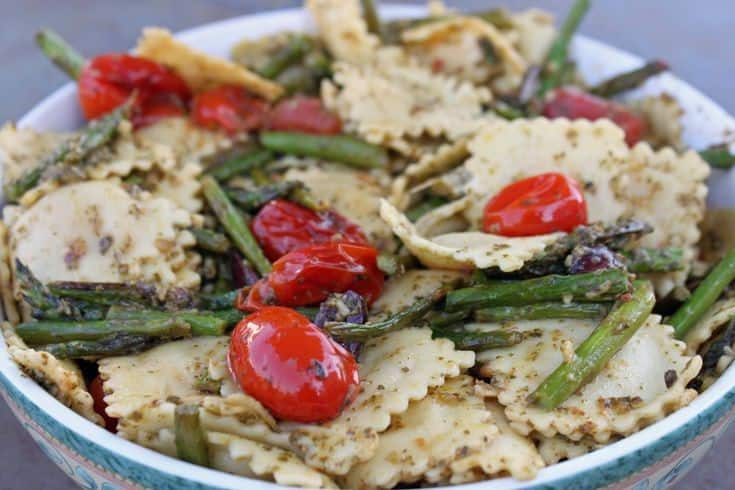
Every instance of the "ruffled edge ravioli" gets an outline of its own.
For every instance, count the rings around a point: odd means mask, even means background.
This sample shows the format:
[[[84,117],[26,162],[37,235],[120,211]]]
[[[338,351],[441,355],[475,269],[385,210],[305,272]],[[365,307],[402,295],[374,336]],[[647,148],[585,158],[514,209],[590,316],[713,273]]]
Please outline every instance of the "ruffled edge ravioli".
[[[387,146],[404,155],[415,156],[415,142],[422,137],[457,139],[474,132],[489,116],[483,112],[483,105],[492,99],[490,90],[444,75],[437,75],[396,47],[386,47],[378,50],[370,61],[360,65],[338,62],[334,66],[334,81],[322,83],[322,99],[326,106],[340,116],[347,131],[355,132],[371,143]]]
[[[473,352],[455,350],[452,342],[445,339],[433,339],[430,329],[408,328],[369,340],[364,346],[359,365],[361,391],[356,400],[335,419],[323,425],[283,424],[284,428],[291,432],[291,444],[309,465],[333,475],[345,475],[355,464],[369,460],[376,452],[378,445],[378,435],[390,426],[392,415],[406,412],[410,401],[423,399],[431,387],[443,385],[445,378],[458,376],[460,372],[472,366],[475,357]]]
[[[511,326],[518,331],[533,331],[534,335],[515,347],[508,349],[499,349],[478,353],[481,374],[491,380],[491,385],[512,426],[524,435],[535,431],[546,437],[560,434],[576,441],[587,435],[600,443],[605,443],[614,435],[629,435],[686,405],[697,396],[697,392],[687,388],[687,384],[699,373],[702,363],[701,357],[686,355],[686,344],[673,338],[673,327],[661,324],[659,315],[651,315],[646,322],[595,378],[570,397],[558,409],[547,411],[529,403],[528,397],[539,385],[565,358],[564,353],[576,348],[597,326],[597,322],[588,320],[552,320],[517,322]]]
[[[108,282],[119,282],[141,280],[155,283],[166,289],[171,286],[194,287],[199,285],[200,277],[191,267],[185,250],[194,245],[193,235],[184,229],[192,224],[192,217],[187,211],[177,208],[170,200],[143,195],[133,197],[115,181],[88,181],[62,187],[45,196],[30,208],[21,212],[11,224],[10,246],[12,257],[25,263],[42,282],[62,280]]]
[[[0,326],[10,357],[18,364],[20,368],[53,396],[63,404],[82,416],[98,425],[104,425],[102,417],[94,411],[92,397],[88,391],[80,369],[73,361],[59,360],[47,352],[39,351],[29,348],[15,332],[14,328],[10,323],[2,322]]]
[[[413,483],[421,480],[431,483],[447,480],[453,475],[452,462],[467,455],[486,449],[495,438],[498,430],[493,422],[492,416],[485,406],[483,397],[475,394],[475,379],[467,375],[449,379],[442,385],[429,391],[425,398],[411,403],[406,411],[393,416],[388,430],[380,434],[378,446],[372,458],[353,467],[344,480],[345,488],[391,488],[400,483]]]

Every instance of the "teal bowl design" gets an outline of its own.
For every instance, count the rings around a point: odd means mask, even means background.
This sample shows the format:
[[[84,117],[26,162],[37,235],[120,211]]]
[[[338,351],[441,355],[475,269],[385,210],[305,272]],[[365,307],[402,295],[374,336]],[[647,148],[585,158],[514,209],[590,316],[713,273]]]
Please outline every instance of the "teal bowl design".
[[[114,436],[66,408],[19,370],[9,356],[4,342],[0,342],[0,393],[19,421],[48,457],[83,488],[92,490],[157,489],[259,489],[282,488],[275,484],[249,479],[199,467],[162,455]],[[531,482],[521,482],[505,478],[450,488],[466,490],[534,489],[559,490],[599,488],[654,490],[667,488],[679,479],[703,457],[735,419],[735,370],[729,369],[713,386],[686,407],[624,440],[578,458],[546,468]],[[665,91],[676,96],[684,110],[685,139],[693,148],[701,148],[718,141],[725,130],[735,133],[735,120],[708,98],[672,75],[665,75],[639,89],[632,97]],[[181,33],[182,40],[215,55],[226,56],[230,46],[245,34],[255,36],[281,30],[302,30],[311,26],[306,14],[299,10],[282,10],[219,22]],[[574,55],[582,72],[589,81],[593,82],[639,65],[642,59],[587,38],[578,37],[573,44]],[[69,130],[82,124],[74,86],[69,84],[48,97],[22,119],[19,124],[43,130]],[[735,207],[735,173],[714,171],[710,184],[710,207]],[[423,8],[395,5],[384,8],[383,15],[387,18],[419,16],[424,13]]]

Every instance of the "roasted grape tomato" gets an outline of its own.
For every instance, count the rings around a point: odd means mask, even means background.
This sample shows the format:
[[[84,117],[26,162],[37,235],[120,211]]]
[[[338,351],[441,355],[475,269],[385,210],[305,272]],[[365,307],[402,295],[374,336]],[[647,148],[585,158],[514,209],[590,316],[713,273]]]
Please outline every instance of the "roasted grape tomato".
[[[131,118],[134,127],[138,128],[151,125],[165,118],[181,116],[186,116],[187,112],[187,108],[183,102],[177,97],[170,94],[159,93],[155,94],[151,94],[143,99],[133,111]]]
[[[253,95],[240,86],[224,85],[197,94],[192,105],[192,118],[197,125],[211,129],[221,129],[229,133],[247,132],[255,129],[259,129],[263,124],[269,105],[266,101]]]
[[[339,134],[342,129],[341,121],[337,116],[327,110],[318,97],[294,96],[278,103],[269,113],[266,120],[266,127],[271,130],[300,132],[318,134]]]
[[[80,103],[87,119],[95,119],[115,109],[128,99],[135,91],[136,95],[136,109],[140,109],[145,102],[162,94],[166,95],[169,100],[175,100],[174,106],[185,106],[191,96],[191,92],[183,79],[171,70],[153,61],[126,54],[104,54],[91,59],[82,69],[78,82]],[[159,98],[157,105],[162,104]]]
[[[89,383],[88,388],[90,394],[93,400],[93,410],[104,419],[105,427],[108,431],[115,433],[117,431],[118,419],[108,416],[106,412],[107,405],[104,399],[105,395],[104,391],[102,378],[98,375]]]
[[[559,231],[568,232],[587,222],[587,209],[583,193],[579,185],[574,179],[559,173],[546,173],[518,181],[506,187],[489,200],[484,210],[483,221],[483,230],[488,233],[512,237],[540,235]]]
[[[231,373],[244,391],[258,400],[278,419],[307,423],[325,422],[338,416],[344,408],[350,404],[359,391],[359,379],[356,361],[348,352],[304,316],[289,308],[277,307],[266,307],[244,318],[233,331],[228,357]]]
[[[252,220],[251,227],[253,233],[269,260],[274,261],[292,251],[302,248],[332,241],[338,241],[356,243],[367,243],[367,238],[359,226],[336,212],[330,210],[318,213],[286,200],[278,199],[270,202],[263,207]]]
[[[642,139],[648,129],[645,119],[619,103],[613,102],[587,93],[575,88],[566,87],[554,91],[546,103],[543,110],[543,115],[549,118],[587,119],[592,121],[603,118],[608,118],[624,131],[627,144],[633,146]]]
[[[362,295],[369,305],[376,300],[383,290],[384,276],[377,266],[378,250],[368,245],[343,243],[326,243],[293,251],[274,262],[272,272],[253,286],[246,295],[238,298],[236,305],[239,309],[246,311],[254,311],[268,305],[297,306],[317,304],[324,300],[331,293],[340,293],[350,290]]]

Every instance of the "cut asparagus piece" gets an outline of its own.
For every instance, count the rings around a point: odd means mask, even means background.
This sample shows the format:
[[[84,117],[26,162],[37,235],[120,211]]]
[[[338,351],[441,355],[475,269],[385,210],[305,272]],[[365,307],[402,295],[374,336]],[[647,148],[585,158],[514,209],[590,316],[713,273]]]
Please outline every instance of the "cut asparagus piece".
[[[674,327],[676,338],[682,339],[719,297],[725,289],[735,278],[735,248],[732,248],[708,274],[682,306],[669,319],[667,323]]]
[[[175,410],[174,422],[175,428],[175,442],[177,457],[190,463],[206,467],[209,466],[209,459],[208,448],[204,432],[200,422],[199,411],[199,407],[195,405],[178,405]]]
[[[74,80],[78,79],[81,71],[86,62],[85,58],[63,39],[59,34],[52,30],[48,29],[42,29],[36,33],[36,43],[47,58]]]
[[[9,202],[16,202],[29,190],[38,184],[47,170],[57,165],[71,165],[80,164],[96,151],[110,143],[117,135],[120,124],[123,120],[127,119],[133,99],[132,98],[110,113],[98,119],[91,121],[81,133],[72,137],[61,143],[53,153],[44,159],[36,166],[26,171],[17,179],[6,184],[4,188],[4,197]]]
[[[605,315],[609,309],[609,305],[602,303],[580,303],[549,302],[518,306],[500,306],[481,309],[474,312],[475,320],[479,322],[499,322],[523,320],[536,320],[570,318],[599,318]]]
[[[304,187],[302,183],[291,181],[282,181],[261,186],[253,190],[248,190],[240,188],[230,188],[226,189],[227,195],[237,204],[245,210],[250,212],[258,210],[272,200],[284,197],[288,198],[295,189],[299,187]]]
[[[213,310],[213,311],[230,309],[234,308],[234,304],[240,292],[239,288],[238,290],[229,291],[224,293],[214,294],[204,294],[199,296],[198,306],[202,309],[207,310]]]
[[[50,321],[28,322],[17,325],[16,332],[24,341],[30,345],[49,344],[82,340],[100,340],[115,334],[130,334],[161,338],[179,338],[191,336],[191,330],[188,324],[180,319],[169,315],[165,318],[148,318],[141,320],[58,321]]]
[[[244,314],[237,310],[231,308],[217,311],[209,311],[185,310],[170,312],[166,311],[133,309],[112,306],[108,312],[106,320],[131,321],[162,320],[174,318],[188,325],[193,336],[220,336],[225,334],[226,330],[233,326],[243,318]]]
[[[564,69],[569,57],[569,45],[583,18],[589,9],[591,4],[590,0],[576,0],[569,12],[563,24],[560,28],[556,38],[547,55],[539,85],[539,91],[538,95],[542,97],[548,92],[560,86],[564,77]]]
[[[473,332],[461,330],[439,329],[432,329],[434,338],[439,337],[446,338],[452,341],[458,350],[466,350],[481,351],[498,348],[510,347],[524,341],[524,335],[520,332],[515,331],[497,330],[482,332],[477,331]]]
[[[325,330],[336,339],[340,341],[360,341],[375,337],[411,326],[416,326],[446,294],[446,290],[440,289],[430,296],[420,299],[408,308],[383,320],[364,324],[340,322],[325,323]]]
[[[193,228],[189,230],[195,237],[198,248],[218,254],[224,254],[228,252],[231,246],[230,242],[226,236],[215,231],[203,228]]]
[[[48,352],[59,359],[97,359],[108,357],[136,354],[157,345],[162,339],[143,335],[119,333],[97,340],[81,340],[35,346],[35,350]]]
[[[462,311],[450,313],[442,311],[431,311],[426,317],[429,327],[433,330],[443,329],[444,328],[453,326],[463,322],[472,314],[467,311]]]
[[[116,283],[66,282],[53,282],[48,284],[48,288],[51,293],[63,298],[68,298],[102,306],[109,306],[119,304],[150,305],[157,304],[158,300],[155,286],[143,283],[134,284]]]
[[[589,90],[590,93],[603,97],[612,97],[621,93],[637,88],[650,78],[666,71],[669,70],[669,65],[663,61],[659,60],[655,60],[645,64],[641,67],[625,73],[613,77],[597,85]]]
[[[647,281],[636,281],[631,296],[618,302],[595,330],[580,344],[571,360],[563,362],[555,371],[542,382],[529,398],[546,410],[552,410],[556,408],[599,373],[607,363],[628,341],[645,322],[651,313],[655,302],[655,297],[652,285]]]
[[[262,276],[271,271],[271,265],[266,257],[239,211],[230,200],[214,178],[205,175],[201,180],[203,192],[210,206],[235,245],[254,266]]]
[[[410,221],[415,222],[429,212],[447,203],[449,201],[445,198],[440,196],[429,196],[424,200],[415,205],[406,211],[406,216]]]
[[[207,170],[206,174],[210,175],[219,181],[225,181],[237,175],[242,175],[250,173],[253,169],[262,168],[273,160],[273,155],[270,151],[262,149],[255,149],[242,154],[233,156],[233,157],[218,164]]]
[[[730,150],[730,144],[724,143],[722,144],[714,145],[699,152],[700,156],[713,167],[723,169],[729,169],[735,166],[735,153]]]
[[[384,148],[347,135],[320,135],[292,132],[262,132],[260,136],[261,144],[274,152],[304,156],[340,163],[358,168],[385,168],[388,163],[388,154]]]
[[[565,273],[567,268],[564,262],[566,258],[576,246],[584,246],[591,247],[603,245],[613,250],[622,250],[626,248],[633,242],[639,240],[643,235],[653,232],[652,227],[646,223],[635,219],[622,219],[612,225],[606,226],[600,223],[596,223],[578,227],[573,231],[547,246],[543,251],[527,262],[519,272],[523,275],[540,276],[555,273]]]
[[[378,37],[382,37],[382,28],[381,23],[375,3],[373,0],[361,0],[361,2],[363,17],[369,32],[378,36]]]
[[[683,249],[676,247],[671,247],[662,249],[648,248],[638,248],[631,251],[627,251],[621,252],[626,259],[626,267],[631,272],[637,273],[660,272],[667,272],[676,271],[684,269],[685,265],[683,254]]]
[[[312,42],[308,37],[301,35],[292,35],[285,45],[275,53],[269,57],[268,61],[258,70],[260,75],[271,80],[277,77],[290,66],[299,62],[309,51],[312,47]]]
[[[16,278],[20,287],[21,294],[23,298],[32,310],[32,317],[40,319],[80,318],[83,316],[80,310],[76,305],[53,294],[39,281],[35,277],[27,266],[17,259],[15,260]]]
[[[622,294],[630,291],[631,284],[627,272],[619,270],[605,270],[595,272],[572,275],[552,275],[518,281],[459,289],[451,292],[447,295],[445,309],[450,312],[500,306],[522,306],[535,303],[568,301],[587,302],[602,302],[614,300]]]

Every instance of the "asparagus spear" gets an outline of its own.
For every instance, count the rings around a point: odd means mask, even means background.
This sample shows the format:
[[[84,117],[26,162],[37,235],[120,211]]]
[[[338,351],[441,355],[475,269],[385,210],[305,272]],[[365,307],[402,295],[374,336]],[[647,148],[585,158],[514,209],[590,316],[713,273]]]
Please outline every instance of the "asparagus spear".
[[[175,410],[174,422],[175,428],[175,441],[177,456],[179,459],[202,466],[209,466],[209,457],[207,444],[205,434],[200,422],[199,411],[199,407],[195,405],[178,405]]]
[[[81,133],[66,140],[50,155],[44,159],[36,166],[26,171],[16,180],[7,183],[4,188],[5,199],[9,202],[16,202],[29,190],[38,184],[47,170],[57,165],[73,165],[83,162],[95,152],[109,143],[117,136],[119,124],[128,117],[132,102],[132,98],[110,113],[98,119],[91,121]]]
[[[203,192],[210,206],[236,246],[254,266],[262,276],[271,271],[271,265],[250,230],[240,213],[224,192],[215,179],[210,176],[204,176],[201,181]]]
[[[204,250],[219,254],[227,253],[231,246],[230,242],[226,236],[211,230],[202,228],[193,228],[189,230],[195,237],[198,247]]]
[[[495,330],[484,332],[479,331],[473,332],[461,330],[439,329],[432,329],[433,338],[439,337],[449,339],[455,344],[455,348],[459,350],[466,350],[481,351],[498,348],[510,347],[523,341],[524,335],[518,331]]]
[[[681,340],[688,332],[702,317],[705,313],[718,298],[724,290],[735,278],[735,248],[732,248],[708,274],[682,306],[669,319],[667,323],[674,327],[676,337]]]
[[[126,333],[161,338],[176,338],[189,336],[191,332],[189,325],[180,319],[172,316],[164,318],[150,318],[138,320],[124,320],[70,321],[66,320],[29,322],[19,324],[16,328],[17,334],[30,345],[48,344],[81,340],[100,340],[114,334]]]
[[[635,281],[632,296],[628,299],[619,301],[595,330],[577,347],[573,359],[564,362],[538,386],[529,398],[545,409],[552,411],[600,372],[611,358],[616,354],[644,323],[651,313],[655,302],[655,297],[652,285],[647,281]]]
[[[123,333],[117,333],[98,340],[81,340],[35,346],[35,350],[48,352],[58,359],[96,359],[100,358],[135,354],[154,346],[158,343],[160,339],[143,335]]]
[[[206,310],[213,310],[213,311],[229,309],[233,308],[240,290],[239,289],[228,292],[208,295],[204,294],[199,296],[199,307]]]
[[[152,305],[157,304],[157,294],[155,286],[148,284],[140,283],[136,284],[116,283],[59,282],[48,283],[48,288],[51,293],[60,297],[83,301],[87,303],[104,306],[119,304]]]
[[[509,120],[513,120],[521,118],[527,117],[526,113],[522,110],[502,100],[497,100],[492,104],[491,108],[493,112],[504,119]]]
[[[572,7],[547,55],[544,66],[542,76],[540,80],[538,95],[541,97],[549,91],[554,89],[561,85],[565,65],[568,59],[569,46],[573,36],[584,16],[590,7],[590,0],[576,0]]]
[[[293,35],[281,49],[270,57],[267,63],[258,70],[260,75],[269,79],[274,79],[280,75],[284,70],[300,61],[304,56],[312,47],[312,42],[308,37],[301,35]]]
[[[445,309],[450,312],[496,306],[520,306],[537,303],[556,301],[602,302],[615,299],[620,295],[630,290],[630,281],[626,272],[619,270],[604,270],[593,272],[566,276],[558,275],[551,275],[526,280],[466,288],[453,291],[447,295]]]
[[[120,321],[135,321],[158,320],[176,319],[188,325],[193,336],[219,336],[224,335],[226,330],[234,325],[242,319],[243,313],[232,308],[218,311],[208,311],[186,310],[171,312],[156,310],[146,310],[117,307],[113,306],[108,312],[106,319]]]
[[[498,306],[475,311],[475,320],[479,322],[499,322],[521,320],[555,319],[562,318],[600,318],[609,310],[608,304],[598,303],[578,303],[548,302],[517,306]]]
[[[669,65],[663,61],[659,60],[654,60],[647,63],[641,67],[631,71],[613,77],[597,85],[588,91],[591,93],[603,97],[612,97],[626,91],[632,90],[643,84],[646,80],[663,72],[669,70]]]
[[[273,155],[270,151],[262,149],[256,149],[233,157],[218,164],[207,170],[206,174],[210,175],[219,181],[225,181],[237,175],[247,174],[256,168],[262,168],[273,160]]]
[[[305,156],[331,161],[359,168],[385,168],[388,163],[388,154],[382,147],[374,145],[348,135],[317,135],[293,132],[266,132],[261,132],[260,141],[265,147],[275,152]]]
[[[373,0],[361,0],[363,18],[367,26],[369,32],[381,37],[382,37],[382,28],[381,23],[376,6]]]
[[[16,278],[19,284],[23,298],[32,308],[32,315],[35,318],[56,319],[67,317],[80,318],[82,315],[77,306],[51,293],[32,273],[29,268],[18,259],[16,259],[15,264],[16,274]]]
[[[52,30],[48,29],[42,29],[36,33],[36,40],[37,44],[47,58],[48,58],[71,78],[75,80],[78,79],[81,71],[86,62],[85,58],[63,39],[59,34]]]
[[[469,311],[462,311],[450,313],[443,311],[436,310],[429,313],[426,318],[429,326],[432,330],[438,330],[453,326],[465,321],[471,314]]]
[[[226,189],[226,193],[234,202],[247,211],[256,211],[266,204],[270,201],[282,197],[289,197],[296,188],[304,186],[300,182],[290,181],[283,181],[265,185],[253,190],[249,190],[238,188],[230,188]]]
[[[447,203],[449,201],[445,198],[440,196],[432,196],[417,204],[406,211],[406,215],[410,221],[415,222],[424,215],[433,210]]]
[[[722,144],[714,145],[699,152],[700,156],[712,166],[712,167],[724,169],[729,169],[735,166],[735,153],[730,151],[730,144],[724,143]]]
[[[629,271],[635,273],[658,272],[667,272],[681,270],[684,268],[683,249],[676,247],[671,247],[662,249],[648,248],[638,248],[631,251],[627,251],[621,252],[626,259],[626,266]]]
[[[591,247],[603,245],[613,250],[621,250],[627,248],[629,244],[637,240],[644,235],[652,232],[652,228],[647,223],[633,219],[623,219],[611,225],[606,226],[600,223],[596,223],[578,227],[571,233],[567,234],[548,246],[531,260],[526,263],[519,274],[524,275],[539,276],[554,273],[561,273],[566,272],[567,268],[564,262],[567,255],[571,253],[576,246],[584,246]]]
[[[425,316],[433,307],[437,303],[446,295],[446,290],[440,289],[430,296],[420,299],[408,308],[389,317],[383,320],[364,324],[341,322],[333,322],[325,324],[325,329],[331,336],[340,341],[359,341],[378,336],[404,328],[415,324]]]

